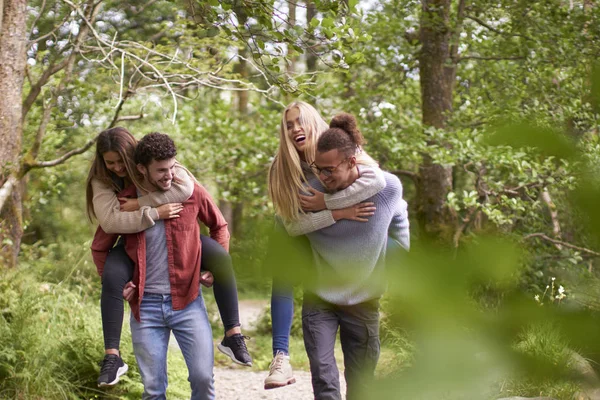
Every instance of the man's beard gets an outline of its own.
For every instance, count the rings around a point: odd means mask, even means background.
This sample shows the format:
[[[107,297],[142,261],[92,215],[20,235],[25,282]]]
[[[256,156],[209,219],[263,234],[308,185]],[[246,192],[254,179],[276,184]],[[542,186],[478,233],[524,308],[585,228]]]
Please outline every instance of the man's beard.
[[[154,180],[148,175],[147,177],[147,181],[150,186],[156,190],[164,192],[169,190],[170,189],[170,185],[168,188],[164,188],[164,187],[158,184],[158,181]]]

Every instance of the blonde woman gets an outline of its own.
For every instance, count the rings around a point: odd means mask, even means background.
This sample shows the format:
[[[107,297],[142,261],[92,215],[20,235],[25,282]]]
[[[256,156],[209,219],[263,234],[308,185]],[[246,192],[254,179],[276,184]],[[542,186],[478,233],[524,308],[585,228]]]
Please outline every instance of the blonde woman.
[[[277,273],[274,274],[271,304],[273,347],[273,358],[268,376],[264,384],[265,390],[282,387],[295,382],[289,359],[289,337],[293,316],[293,276],[310,276],[305,270],[313,264],[310,246],[303,235],[330,226],[342,219],[366,222],[368,217],[374,215],[375,208],[371,202],[362,203],[382,190],[386,185],[383,173],[378,167],[376,162],[358,146],[356,155],[357,163],[362,165],[360,177],[349,187],[332,195],[326,194],[314,189],[306,182],[315,175],[310,166],[314,161],[317,141],[322,133],[329,127],[314,107],[302,101],[296,101],[287,106],[282,115],[277,153],[270,168],[268,179],[269,196],[274,206],[277,216],[291,239],[287,241],[282,241],[281,235],[274,235],[277,245],[272,244],[268,262]],[[285,254],[285,263],[282,262],[281,254]],[[282,270],[284,264],[287,268]]]

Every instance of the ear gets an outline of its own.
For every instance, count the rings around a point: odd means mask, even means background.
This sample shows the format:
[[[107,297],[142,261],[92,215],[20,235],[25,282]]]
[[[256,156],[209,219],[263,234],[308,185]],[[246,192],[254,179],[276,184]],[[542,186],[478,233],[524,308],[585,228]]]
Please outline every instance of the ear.
[[[137,169],[139,173],[140,173],[145,177],[147,173],[147,171],[145,167],[141,164],[136,164]]]
[[[348,163],[349,163],[350,168],[354,168],[356,165],[356,156],[351,156],[349,159]]]

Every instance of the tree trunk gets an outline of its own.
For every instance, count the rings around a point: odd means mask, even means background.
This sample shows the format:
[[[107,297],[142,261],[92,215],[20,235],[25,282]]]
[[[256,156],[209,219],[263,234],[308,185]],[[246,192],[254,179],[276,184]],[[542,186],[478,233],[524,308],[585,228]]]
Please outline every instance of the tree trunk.
[[[420,40],[422,45],[419,57],[421,94],[422,98],[422,120],[424,125],[441,129],[445,128],[448,115],[452,110],[452,92],[455,73],[449,73],[446,64],[451,56],[450,49],[451,30],[449,24],[450,0],[423,0],[422,5],[422,10],[420,22]],[[445,202],[448,194],[452,187],[452,168],[435,164],[429,156],[424,155],[423,163],[420,167],[420,177],[418,189],[418,201],[417,218],[425,235],[438,236],[444,231],[445,224],[449,222]]]
[[[306,50],[306,64],[308,73],[315,72],[317,68],[316,69],[317,63],[317,57],[313,54],[311,50]],[[316,15],[316,8],[315,4],[313,0],[306,0],[307,18],[307,27],[309,27],[312,20]],[[309,41],[309,44],[313,44],[313,41]]]
[[[17,257],[23,232],[22,215],[22,201],[20,185],[15,179],[19,166],[19,157],[21,149],[22,127],[22,95],[26,61],[26,0],[3,0],[0,36],[0,85],[2,92],[0,99],[0,152],[0,183],[4,186],[7,181],[12,183],[12,190],[8,193],[10,200],[1,211],[0,234],[0,261],[1,265],[12,267],[16,265]]]

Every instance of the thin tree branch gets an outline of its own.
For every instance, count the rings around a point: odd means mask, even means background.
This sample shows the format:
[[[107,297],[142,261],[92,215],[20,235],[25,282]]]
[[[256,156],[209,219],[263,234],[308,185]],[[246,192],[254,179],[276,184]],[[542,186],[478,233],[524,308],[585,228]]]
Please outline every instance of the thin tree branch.
[[[521,37],[527,40],[534,40],[529,37],[521,34],[506,32],[499,29],[493,27],[479,18],[471,15],[466,15],[466,19],[467,18],[486,28],[491,31],[496,33],[500,35],[517,37]]]
[[[482,60],[486,61],[491,60],[491,61],[510,60],[523,60],[527,58],[524,56],[471,56],[460,56],[457,61],[460,62],[464,60],[470,60],[468,59],[477,60]]]
[[[63,163],[70,158],[76,155],[81,154],[88,150],[96,141],[97,137],[92,138],[85,145],[79,148],[70,151],[66,153],[62,156],[56,159],[49,161],[38,162],[30,164],[25,164],[24,168],[26,172],[32,169],[41,168],[52,167]]]
[[[71,17],[68,13],[59,24],[56,24],[54,28],[49,32],[33,40],[28,40],[28,47],[49,37],[54,36],[55,36],[56,31],[58,31],[69,19]],[[36,24],[32,25],[32,31],[35,26],[34,25]],[[31,35],[31,33],[29,37],[30,39]]]
[[[42,119],[38,128],[35,140],[31,148],[25,157],[26,165],[35,165],[35,161],[38,155],[43,139],[45,135],[47,126],[50,120],[52,108],[56,105],[59,94],[63,92],[68,83],[72,77],[76,56],[80,49],[88,34],[89,30],[86,26],[83,26],[80,31],[75,41],[72,52],[66,60],[65,69],[65,73],[57,86],[55,92],[48,103],[43,108],[44,110]],[[88,18],[93,22],[100,8],[92,8],[93,0],[88,0]]]
[[[557,244],[576,250],[590,254],[596,256],[600,256],[600,253],[594,251],[583,247],[578,246],[559,240],[551,238],[546,235],[542,233],[535,233],[527,235],[522,239],[528,239],[532,238],[537,237],[555,244]]]
[[[130,121],[142,119],[145,117],[145,114],[141,113],[138,115],[131,115],[119,117],[117,119],[115,122],[115,124],[122,121]]]
[[[156,3],[157,0],[149,0],[151,1],[147,1],[138,11],[137,8],[134,12],[134,16],[135,14],[136,16],[143,12],[147,7],[149,7],[155,3]]]
[[[116,123],[120,121],[119,116],[120,113],[125,102],[134,92],[133,90],[127,90],[124,95],[119,101],[116,107],[115,108],[115,113],[113,118],[108,128],[113,128],[116,124]]]
[[[63,69],[67,66],[69,58],[66,58],[58,64],[52,64],[46,69],[44,71],[37,82],[33,85],[24,102],[23,107],[23,120],[24,120],[40,93],[42,88],[48,81],[50,77]]]
[[[73,156],[84,153],[86,151],[97,141],[97,136],[88,141],[81,147],[70,151],[64,154],[60,157],[56,159],[48,161],[38,162],[33,161],[23,163],[20,174],[21,178],[32,169],[37,168],[41,168],[52,167],[63,163]],[[109,127],[114,127],[116,123],[120,120],[119,117],[123,105],[125,101],[130,95],[134,93],[132,90],[128,90],[122,100],[117,107],[113,118]],[[144,115],[140,114],[140,119]],[[28,158],[32,160],[36,159]]]
[[[541,197],[544,202],[547,206],[549,211],[552,222],[553,228],[553,236],[557,239],[561,239],[561,229],[560,224],[558,219],[558,215],[557,208],[552,199],[547,189],[544,189],[541,193]],[[556,244],[557,249],[561,250],[562,248],[561,244]]]
[[[43,0],[38,14],[35,19],[31,25],[31,29],[28,37],[30,38],[32,36],[36,25],[44,11],[46,4],[46,0]]]
[[[455,249],[456,248],[458,248],[459,242],[462,235],[471,222],[473,218],[474,215],[479,211],[479,207],[473,207],[469,212],[465,218],[463,219],[463,223],[459,226],[453,237],[453,241]]]

